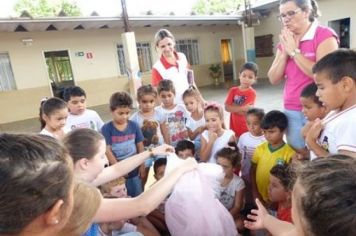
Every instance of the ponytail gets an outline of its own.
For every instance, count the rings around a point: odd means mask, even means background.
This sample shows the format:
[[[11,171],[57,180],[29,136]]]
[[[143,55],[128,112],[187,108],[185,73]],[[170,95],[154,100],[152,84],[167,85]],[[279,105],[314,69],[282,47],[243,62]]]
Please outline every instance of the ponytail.
[[[67,106],[66,102],[61,99],[56,97],[53,97],[48,99],[46,98],[41,100],[39,116],[39,118],[41,125],[41,129],[43,129],[46,125],[46,123],[44,119],[43,120],[43,115],[49,116],[51,115],[58,110],[64,109],[68,107]]]
[[[310,14],[309,16],[309,20],[310,22],[314,22],[314,20],[320,16],[321,16],[321,14],[319,10],[318,4],[317,4],[316,0],[310,0],[311,4]]]

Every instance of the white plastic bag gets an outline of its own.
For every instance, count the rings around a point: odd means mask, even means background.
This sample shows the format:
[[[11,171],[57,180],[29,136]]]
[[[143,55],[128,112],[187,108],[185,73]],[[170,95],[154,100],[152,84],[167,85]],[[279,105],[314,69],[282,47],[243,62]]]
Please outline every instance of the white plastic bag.
[[[222,168],[218,165],[210,163],[201,163],[196,170],[186,173],[179,179],[165,205],[165,217],[168,228],[172,236],[234,236],[238,235],[234,221],[232,216],[220,202],[217,195],[220,181],[224,176]],[[175,154],[171,154],[167,160],[166,173],[168,173],[182,162]]]

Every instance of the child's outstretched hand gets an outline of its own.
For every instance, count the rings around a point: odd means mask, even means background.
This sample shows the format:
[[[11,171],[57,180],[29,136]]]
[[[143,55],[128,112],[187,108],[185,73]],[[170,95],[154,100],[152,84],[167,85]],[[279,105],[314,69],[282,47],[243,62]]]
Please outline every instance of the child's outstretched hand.
[[[169,153],[174,152],[174,147],[167,144],[163,144],[159,146],[152,149],[152,151],[153,155],[158,156],[165,155]]]
[[[249,229],[252,230],[264,229],[264,222],[265,218],[269,215],[266,209],[263,205],[259,200],[260,199],[256,199],[255,201],[258,208],[257,210],[255,209],[251,210],[251,213],[253,214],[248,214],[247,217],[250,220],[245,220],[244,222],[244,226]]]

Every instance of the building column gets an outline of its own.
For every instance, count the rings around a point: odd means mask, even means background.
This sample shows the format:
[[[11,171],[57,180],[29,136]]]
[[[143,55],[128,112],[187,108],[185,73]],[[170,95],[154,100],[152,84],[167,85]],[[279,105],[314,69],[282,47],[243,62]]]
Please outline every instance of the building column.
[[[254,31],[254,27],[245,27],[245,24],[242,22],[241,26],[242,30],[243,41],[244,47],[244,52],[245,62],[250,62],[248,61],[255,62],[256,60],[255,46]]]
[[[129,89],[131,96],[133,100],[133,107],[136,108],[138,107],[137,100],[137,93],[136,95],[137,90],[142,84],[142,82],[140,76],[140,72],[138,60],[137,50],[135,36],[134,32],[126,32],[121,34],[122,41],[123,45],[125,58],[125,62],[127,70],[129,83]]]

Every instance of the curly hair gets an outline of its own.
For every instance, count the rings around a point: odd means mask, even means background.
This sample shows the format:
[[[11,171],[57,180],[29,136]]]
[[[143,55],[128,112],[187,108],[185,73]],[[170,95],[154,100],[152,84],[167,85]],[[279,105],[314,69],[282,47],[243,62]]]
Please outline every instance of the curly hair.
[[[117,108],[121,107],[125,107],[132,108],[133,101],[130,95],[126,92],[115,92],[117,93],[112,94],[110,98],[110,103],[109,101],[110,109],[111,111],[115,111]]]

